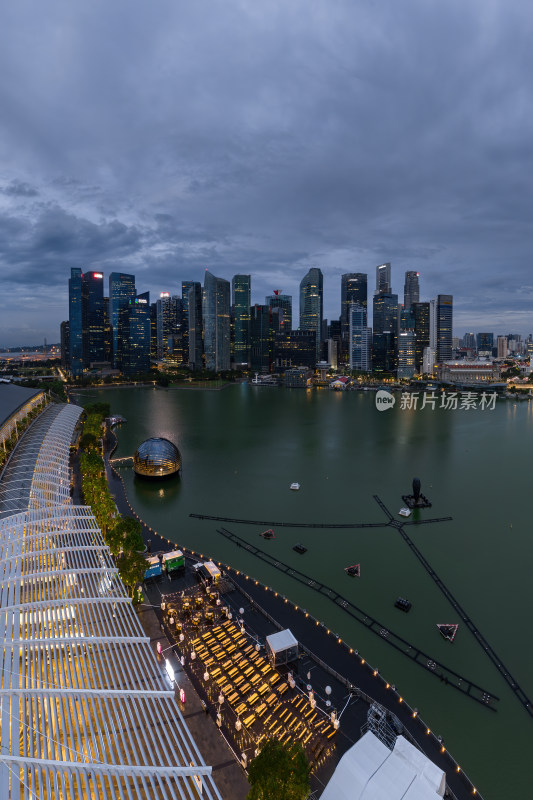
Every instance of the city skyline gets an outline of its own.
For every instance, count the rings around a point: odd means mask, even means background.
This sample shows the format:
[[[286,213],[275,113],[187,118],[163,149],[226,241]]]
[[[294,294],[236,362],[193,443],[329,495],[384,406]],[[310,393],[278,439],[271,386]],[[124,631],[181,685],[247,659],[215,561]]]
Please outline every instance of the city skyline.
[[[0,283],[10,303],[1,310],[0,339],[4,346],[54,341],[68,301],[65,279],[71,270],[135,273],[139,286],[156,297],[162,289],[178,295],[182,279],[202,282],[205,268],[228,281],[235,274],[252,274],[254,303],[278,289],[296,299],[301,278],[312,267],[324,273],[324,317],[335,320],[340,314],[340,276],[345,273],[372,273],[377,264],[392,262],[392,291],[402,297],[405,271],[420,272],[423,300],[445,293],[454,295],[454,334],[482,331],[530,333],[533,327],[528,228],[532,199],[527,164],[531,158],[529,7],[520,2],[510,8],[501,1],[428,7],[413,2],[356,8],[351,3],[305,5],[295,0],[279,8],[230,3],[206,13],[203,4],[172,4],[164,0],[156,10],[122,3],[67,10],[55,1],[29,15],[24,7],[7,8],[0,36],[0,62],[7,79],[0,92],[4,111],[0,132]]]

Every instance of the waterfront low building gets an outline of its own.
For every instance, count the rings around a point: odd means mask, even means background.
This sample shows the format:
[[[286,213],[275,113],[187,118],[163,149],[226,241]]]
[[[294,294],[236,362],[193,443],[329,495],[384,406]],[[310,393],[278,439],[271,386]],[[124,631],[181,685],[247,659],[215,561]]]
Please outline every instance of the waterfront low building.
[[[499,368],[492,361],[481,359],[469,361],[464,360],[454,361],[444,361],[438,368],[438,376],[440,380],[450,383],[465,384],[479,384],[488,383],[499,380],[500,374]]]

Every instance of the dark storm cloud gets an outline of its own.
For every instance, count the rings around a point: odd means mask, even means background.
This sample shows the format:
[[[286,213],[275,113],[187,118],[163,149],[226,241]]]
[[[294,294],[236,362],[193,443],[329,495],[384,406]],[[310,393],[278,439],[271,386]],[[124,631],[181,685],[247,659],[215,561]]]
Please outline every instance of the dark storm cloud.
[[[375,264],[392,261],[394,289],[401,294],[405,269],[419,269],[423,297],[454,293],[456,329],[533,330],[529,295],[532,140],[532,13],[527,3],[504,4],[502,0],[437,3],[414,0],[381,3],[290,0],[270,3],[219,1],[141,3],[96,1],[84,6],[53,0],[44,7],[30,0],[4,8],[0,37],[1,84],[0,171],[0,272],[3,288],[26,283],[44,287],[44,274],[63,292],[60,316],[42,314],[43,330],[50,340],[67,311],[66,286],[71,265],[134,271],[140,289],[179,291],[181,279],[201,280],[205,267],[229,279],[236,272],[252,273],[253,300],[260,301],[276,287],[297,296],[299,281],[310,266],[321,266],[325,274],[325,311],[329,318],[339,315],[340,273],[367,270],[372,291]],[[9,324],[15,340],[17,321],[14,304]]]
[[[14,180],[9,184],[0,190],[5,195],[16,197],[34,197],[38,195],[38,191],[28,183],[20,181]]]

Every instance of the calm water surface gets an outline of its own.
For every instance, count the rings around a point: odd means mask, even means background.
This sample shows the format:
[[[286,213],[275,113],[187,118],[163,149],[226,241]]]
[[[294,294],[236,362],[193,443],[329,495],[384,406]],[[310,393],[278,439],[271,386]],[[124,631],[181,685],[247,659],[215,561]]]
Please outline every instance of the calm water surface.
[[[373,393],[289,390],[241,385],[218,391],[183,389],[115,389],[83,394],[83,400],[98,396],[129,421],[118,430],[119,446],[115,456],[130,455],[145,438],[163,435],[178,444],[184,462],[181,477],[159,485],[141,482],[128,467],[121,469],[132,505],[147,523],[171,540],[232,564],[285,594],[315,615],[364,655],[443,738],[446,745],[487,800],[531,797],[531,748],[533,723],[463,624],[452,645],[440,636],[435,623],[460,620],[394,529],[337,530],[277,528],[276,539],[266,543],[258,535],[262,528],[227,523],[226,527],[336,589],[392,630],[501,698],[494,714],[431,677],[324,599],[218,536],[215,522],[189,519],[189,513],[296,522],[378,522],[386,520],[372,497],[377,493],[395,516],[416,475],[434,507],[420,512],[421,518],[452,516],[454,521],[406,529],[529,696],[533,696],[531,614],[533,608],[530,473],[533,408],[530,403],[499,402],[494,411],[400,410],[376,411]],[[398,595],[408,597],[414,606],[406,616],[392,606]],[[344,574],[344,566],[361,562],[361,579],[351,579]],[[303,557],[292,551],[297,541],[309,548]],[[302,484],[299,493],[288,490],[293,480]]]

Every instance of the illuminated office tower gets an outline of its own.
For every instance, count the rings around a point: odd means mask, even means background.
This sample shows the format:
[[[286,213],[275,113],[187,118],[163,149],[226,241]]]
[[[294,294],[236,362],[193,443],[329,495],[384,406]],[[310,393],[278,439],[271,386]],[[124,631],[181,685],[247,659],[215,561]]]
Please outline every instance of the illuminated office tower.
[[[480,332],[482,333],[477,333],[476,338],[477,345],[478,355],[482,355],[492,357],[492,353],[494,345],[494,334],[487,332]]]
[[[351,303],[349,307],[349,365],[351,370],[367,372],[371,369],[370,349],[371,341],[371,329],[367,328],[366,321],[367,317],[366,310],[363,306],[357,303]]]
[[[248,366],[250,356],[249,352],[250,348],[250,317],[251,295],[251,279],[250,275],[239,274],[232,277],[232,296],[234,327],[234,363]]]
[[[376,294],[391,294],[391,262],[387,262],[376,267]]]
[[[382,292],[374,295],[373,300],[373,351],[372,358],[373,370],[380,372],[392,372],[396,367],[397,340],[398,334],[398,298],[396,294]]]
[[[135,282],[135,276],[128,274],[117,272],[112,272],[109,277],[109,310],[110,322],[112,330],[112,363],[115,368],[121,368],[121,344],[119,334],[119,316],[120,308],[127,305],[129,300],[135,297],[136,293]]]
[[[419,273],[415,271],[406,271],[405,275],[404,292],[404,310],[409,311],[413,303],[419,303]]]
[[[125,374],[135,374],[150,371],[151,330],[150,309],[149,291],[134,298],[129,299],[127,305],[121,306],[119,314],[119,323],[123,345],[121,370]]]
[[[349,357],[349,349],[348,345],[349,337],[349,311],[351,303],[356,303],[364,309],[365,317],[365,327],[367,323],[367,275],[363,273],[346,273],[341,276],[341,314],[340,319],[341,331],[341,335],[345,360]]]
[[[438,364],[451,359],[452,355],[452,339],[453,317],[453,296],[449,295],[438,295],[436,299],[436,356]]]
[[[82,275],[82,281],[84,285],[84,301],[85,309],[84,332],[84,358],[86,366],[105,363],[104,307],[103,282],[103,274],[99,272],[87,272]]]
[[[287,332],[292,331],[292,296],[282,294],[280,290],[274,290],[272,295],[267,296],[265,299],[266,304],[274,311],[275,309],[279,309],[278,316],[278,326],[280,331]]]
[[[83,335],[84,301],[83,297],[84,291],[83,278],[81,269],[72,267],[69,282],[69,365],[71,373],[75,377],[82,376],[84,367],[84,339]]]
[[[416,337],[413,330],[404,330],[400,332],[398,339],[398,360],[397,377],[410,379],[416,371],[415,364],[416,342]]]
[[[157,304],[157,360],[165,359],[169,354],[169,341],[175,332],[175,324],[176,320],[174,299],[171,297],[169,292],[161,292]]]
[[[250,366],[252,371],[256,371],[265,374],[270,372],[273,359],[273,339],[272,312],[268,305],[262,305],[256,304],[250,308],[250,325],[249,329],[250,341]]]
[[[412,304],[411,308],[411,312],[414,317],[414,330],[416,335],[415,352],[415,364],[417,372],[422,372],[424,349],[430,346],[430,304],[427,302],[417,302]]]
[[[206,269],[204,281],[202,311],[203,315],[205,368],[216,372],[230,370],[230,283],[224,279],[218,278]]]
[[[202,288],[200,282],[190,282],[186,289],[187,300],[188,332],[189,356],[188,354],[189,369],[194,370],[201,370],[203,365],[203,329],[202,306]]]
[[[301,281],[300,286],[300,330],[315,331],[316,337],[316,360],[319,361],[320,351],[321,337],[323,313],[323,278],[322,271],[318,268],[311,268]]]

